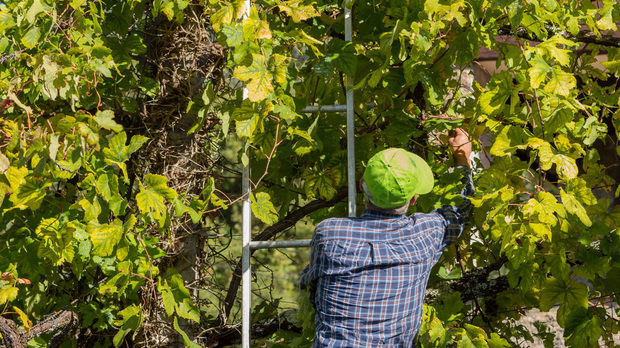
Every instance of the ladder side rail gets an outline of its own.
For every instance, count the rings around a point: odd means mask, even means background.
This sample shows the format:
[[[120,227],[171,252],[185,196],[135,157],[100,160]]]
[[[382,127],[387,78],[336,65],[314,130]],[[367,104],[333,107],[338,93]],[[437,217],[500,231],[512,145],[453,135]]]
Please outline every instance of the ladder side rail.
[[[353,76],[347,75],[345,88],[346,92],[347,143],[347,170],[348,192],[348,212],[350,217],[356,217],[356,191],[355,166],[354,111],[354,105]],[[347,0],[345,2],[345,41],[352,42],[352,20],[351,1]]]
[[[250,262],[251,254],[250,246],[251,240],[251,220],[250,183],[250,165],[248,160],[248,164],[243,166],[242,177],[242,195],[244,195],[242,203],[242,329],[242,348],[250,348],[251,312],[251,266]],[[245,11],[242,18],[244,19],[249,16],[251,3],[250,0],[244,0]],[[243,88],[243,99],[247,99],[248,95],[247,87]],[[247,150],[247,145],[243,147]]]
[[[242,217],[242,331],[242,348],[250,348],[250,336],[251,322],[250,318],[251,302],[251,268],[250,261],[252,249],[293,248],[310,246],[310,240],[274,241],[263,241],[251,242],[251,209],[249,197],[250,186],[249,179],[250,172],[249,165],[243,167],[242,178],[242,194],[246,196],[243,200]],[[346,105],[309,106],[303,109],[302,113],[323,112],[346,112],[347,122],[347,167],[348,189],[348,212],[350,217],[356,217],[355,155],[354,136],[354,111],[353,76],[347,75],[345,88],[346,92]],[[352,27],[351,0],[345,0],[345,40],[352,43]],[[247,18],[250,7],[250,0],[245,0],[246,11],[243,18]],[[243,89],[243,99],[247,99],[247,88]]]

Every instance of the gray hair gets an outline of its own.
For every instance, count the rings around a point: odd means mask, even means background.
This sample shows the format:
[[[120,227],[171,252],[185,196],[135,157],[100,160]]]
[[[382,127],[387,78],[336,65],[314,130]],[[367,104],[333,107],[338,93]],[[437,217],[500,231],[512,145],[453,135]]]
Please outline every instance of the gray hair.
[[[365,197],[364,202],[365,200],[365,209],[369,210],[384,214],[395,215],[405,215],[407,212],[410,205],[408,201],[403,205],[399,207],[389,209],[385,208],[378,207],[371,202],[372,195],[368,189],[364,180],[362,180],[362,186],[364,193]]]

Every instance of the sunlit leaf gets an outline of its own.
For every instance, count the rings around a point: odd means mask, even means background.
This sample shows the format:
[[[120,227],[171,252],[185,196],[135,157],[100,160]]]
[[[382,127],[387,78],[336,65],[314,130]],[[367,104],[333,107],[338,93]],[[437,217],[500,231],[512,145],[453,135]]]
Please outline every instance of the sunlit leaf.
[[[252,64],[249,66],[239,66],[234,71],[234,76],[240,80],[246,82],[246,87],[248,91],[248,99],[255,102],[262,100],[267,98],[274,88],[272,82],[273,77],[272,73],[268,70],[267,61],[263,55],[259,54],[252,54]]]
[[[35,26],[33,26],[23,35],[21,39],[21,43],[27,48],[32,48],[36,46],[40,37],[40,34],[39,27]]]
[[[160,224],[164,225],[162,219],[163,219],[167,210],[165,203],[166,200],[172,202],[177,195],[175,191],[167,186],[168,179],[164,176],[152,174],[146,174],[144,181],[144,185],[142,185],[140,191],[136,196],[136,202],[140,210],[145,213],[152,213],[155,219],[160,220]]]
[[[569,213],[576,215],[581,221],[585,226],[591,226],[592,222],[589,217],[586,210],[581,203],[577,200],[573,194],[567,193],[562,189],[560,189],[561,198],[564,205]]]
[[[123,130],[122,126],[114,121],[114,115],[113,111],[109,110],[99,111],[94,117],[94,119],[101,128],[112,130],[116,132],[119,132]]]
[[[260,193],[250,195],[251,203],[251,207],[252,211],[256,217],[265,223],[271,225],[278,221],[278,216],[277,212],[274,207],[269,194],[265,192],[258,192]]]
[[[294,22],[298,23],[302,21],[319,15],[318,11],[311,5],[303,5],[301,0],[288,0],[278,4],[279,8],[292,18]]]
[[[111,224],[100,224],[95,221],[90,222],[87,226],[86,230],[90,237],[93,247],[93,254],[100,256],[106,256],[111,255],[115,247],[119,242],[123,234],[123,228],[122,221],[116,218]]]

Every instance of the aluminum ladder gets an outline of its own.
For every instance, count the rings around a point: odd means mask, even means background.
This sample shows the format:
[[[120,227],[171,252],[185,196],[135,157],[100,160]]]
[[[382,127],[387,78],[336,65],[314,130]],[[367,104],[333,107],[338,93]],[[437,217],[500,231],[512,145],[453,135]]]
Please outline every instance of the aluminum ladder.
[[[249,173],[249,164],[243,167],[242,176],[242,193],[245,197],[242,204],[242,334],[242,348],[250,348],[250,339],[251,321],[250,317],[251,307],[251,267],[250,262],[251,250],[264,249],[306,247],[310,246],[310,240],[268,241],[251,241],[251,209],[249,197],[250,188]],[[330,112],[345,112],[347,123],[347,170],[348,192],[348,214],[351,218],[356,216],[356,190],[355,167],[354,132],[354,107],[353,76],[347,76],[345,85],[346,95],[346,105],[309,106],[303,109],[301,113]],[[352,25],[351,0],[345,0],[344,4],[345,24],[345,41],[352,42]],[[246,12],[244,19],[248,15],[250,7],[250,0],[246,0],[245,4]],[[244,87],[244,98],[247,98],[247,91]]]

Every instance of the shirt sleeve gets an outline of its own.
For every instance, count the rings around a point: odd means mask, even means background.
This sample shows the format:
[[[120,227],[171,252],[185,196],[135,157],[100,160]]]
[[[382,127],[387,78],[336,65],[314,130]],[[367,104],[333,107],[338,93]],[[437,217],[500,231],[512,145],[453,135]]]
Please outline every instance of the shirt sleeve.
[[[321,245],[319,241],[318,231],[320,226],[317,226],[310,244],[311,249],[309,265],[302,271],[300,278],[300,288],[304,289],[309,286],[311,290],[314,286],[316,281],[319,277],[321,273],[323,267]]]
[[[456,168],[463,171],[463,176],[462,181],[465,186],[461,194],[464,199],[463,203],[457,206],[445,206],[434,211],[442,216],[445,222],[445,230],[441,247],[441,250],[456,241],[461,234],[469,224],[470,217],[472,210],[472,204],[468,197],[473,195],[474,191],[474,187],[470,168],[460,166]]]

